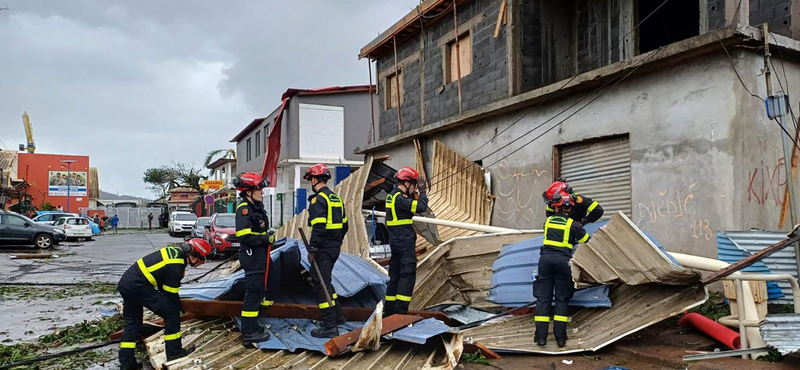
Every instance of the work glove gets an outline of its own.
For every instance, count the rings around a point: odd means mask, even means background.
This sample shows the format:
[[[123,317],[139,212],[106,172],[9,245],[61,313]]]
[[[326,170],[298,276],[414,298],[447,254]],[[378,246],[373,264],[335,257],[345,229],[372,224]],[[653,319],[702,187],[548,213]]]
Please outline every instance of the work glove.
[[[424,193],[426,190],[426,182],[424,178],[422,177],[420,177],[417,182],[417,187],[419,191]]]
[[[581,227],[590,223],[587,219],[583,218],[580,222]]]
[[[274,235],[277,230],[273,228],[270,228],[268,231],[268,240],[270,245],[274,244],[275,240],[275,235]]]
[[[308,254],[308,259],[310,264],[314,264],[315,257],[315,253],[311,251],[309,251]]]

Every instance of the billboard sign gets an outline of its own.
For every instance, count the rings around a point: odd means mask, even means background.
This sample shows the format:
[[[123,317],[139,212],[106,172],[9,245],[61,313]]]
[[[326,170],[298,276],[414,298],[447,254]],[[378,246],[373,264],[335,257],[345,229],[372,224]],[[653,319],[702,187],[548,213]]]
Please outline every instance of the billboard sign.
[[[70,197],[71,196],[87,196],[87,172],[73,171],[49,171],[48,182],[48,196],[67,196],[69,192]],[[69,191],[68,190],[68,182],[69,184]]]

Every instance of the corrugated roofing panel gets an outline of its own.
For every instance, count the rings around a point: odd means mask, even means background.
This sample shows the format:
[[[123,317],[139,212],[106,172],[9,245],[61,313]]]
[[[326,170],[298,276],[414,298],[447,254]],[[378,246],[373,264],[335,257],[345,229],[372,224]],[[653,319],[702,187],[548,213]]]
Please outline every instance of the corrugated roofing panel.
[[[722,233],[742,249],[750,253],[755,253],[786,238],[786,232],[774,232],[759,230],[752,230],[748,231],[727,231]],[[763,260],[770,272],[774,274],[789,274],[798,279],[798,275],[796,270],[795,253],[794,248],[790,246],[769,256]],[[792,290],[789,284],[785,282],[777,282],[786,298],[776,300],[775,303],[791,303]]]
[[[393,332],[384,336],[385,339],[390,339],[399,340],[411,343],[420,344],[425,344],[428,339],[445,333],[454,333],[458,332],[454,328],[450,327],[441,321],[434,318],[428,318],[412,324],[406,327]]]
[[[446,314],[448,318],[455,320],[462,324],[468,324],[487,319],[495,314],[480,310],[461,304],[443,304],[428,308],[428,310],[436,311],[440,311]]]
[[[800,314],[771,314],[766,316],[765,322],[761,324],[760,329],[764,340],[767,345],[776,349],[783,355],[795,352],[800,351]]]
[[[736,262],[750,255],[750,253],[744,250],[740,249],[736,243],[732,241],[729,237],[722,233],[717,233],[718,251],[718,259],[731,264]],[[767,282],[768,296],[770,300],[777,300],[785,296],[783,293],[777,282]],[[763,261],[757,261],[756,263],[742,270],[743,272],[765,274],[771,274],[771,272],[767,266]]]

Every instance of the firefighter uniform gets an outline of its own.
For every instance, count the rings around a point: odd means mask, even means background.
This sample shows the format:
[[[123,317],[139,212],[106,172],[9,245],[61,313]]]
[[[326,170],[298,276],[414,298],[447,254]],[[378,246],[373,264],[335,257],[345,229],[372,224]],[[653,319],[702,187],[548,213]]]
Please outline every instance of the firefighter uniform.
[[[407,313],[415,285],[417,260],[416,253],[416,234],[414,230],[412,217],[416,214],[426,212],[428,199],[424,191],[420,191],[418,200],[403,196],[403,192],[396,186],[387,196],[385,205],[386,209],[386,225],[388,229],[391,253],[389,272],[390,279],[387,289],[385,300],[384,315],[388,316],[394,313],[401,314]]]
[[[572,219],[579,222],[583,225],[595,222],[600,219],[604,213],[604,211],[597,201],[592,200],[591,198],[576,194],[573,194],[572,198],[575,203],[569,216]],[[550,217],[556,214],[552,207],[548,205],[546,208],[546,217]]]
[[[546,339],[548,335],[552,304],[555,296],[554,336],[558,342],[567,341],[567,333],[566,329],[569,318],[569,300],[573,297],[574,290],[569,263],[574,247],[577,243],[585,243],[589,238],[588,234],[575,220],[556,213],[545,221],[544,232],[545,236],[538,266],[538,275],[535,282],[534,295],[537,300],[535,319],[536,330],[535,339]]]
[[[143,319],[143,307],[147,308],[164,319],[164,335],[166,352],[168,357],[174,357],[182,351],[180,324],[180,314],[182,307],[178,293],[187,263],[187,254],[179,248],[167,247],[141,258],[123,274],[118,284],[118,289],[123,299],[123,317],[125,321],[125,325],[121,339],[119,357],[122,369],[135,368],[137,364],[134,351]]]
[[[338,301],[338,296],[332,284],[332,270],[339,256],[343,239],[348,230],[347,216],[341,198],[330,190],[327,186],[323,186],[317,193],[310,196],[309,217],[308,225],[312,229],[308,248],[309,252],[314,253],[314,258],[324,281],[320,281],[316,272],[310,271],[312,284],[321,313],[323,324],[323,329],[331,329],[336,327],[337,323],[344,324],[344,316],[342,308]],[[331,306],[321,285],[324,284],[333,301]]]
[[[245,292],[241,315],[241,331],[243,336],[261,331],[258,321],[259,308],[263,306],[268,307],[274,303],[273,292],[267,289],[267,280],[270,260],[269,255],[271,250],[272,236],[268,234],[268,219],[262,202],[251,203],[243,198],[237,206],[235,219],[236,229],[236,236],[240,243],[239,258],[240,263],[245,272]]]

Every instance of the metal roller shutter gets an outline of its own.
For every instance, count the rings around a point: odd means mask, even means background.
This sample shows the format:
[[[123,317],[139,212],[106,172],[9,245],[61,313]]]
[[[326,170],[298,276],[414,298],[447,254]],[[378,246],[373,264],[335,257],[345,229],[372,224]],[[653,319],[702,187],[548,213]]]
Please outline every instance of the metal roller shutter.
[[[604,215],[602,219],[608,219],[619,210],[631,217],[631,163],[630,142],[627,136],[576,144],[569,144],[559,148],[560,156],[560,163],[559,173],[577,193],[585,195],[599,202],[604,209]]]

